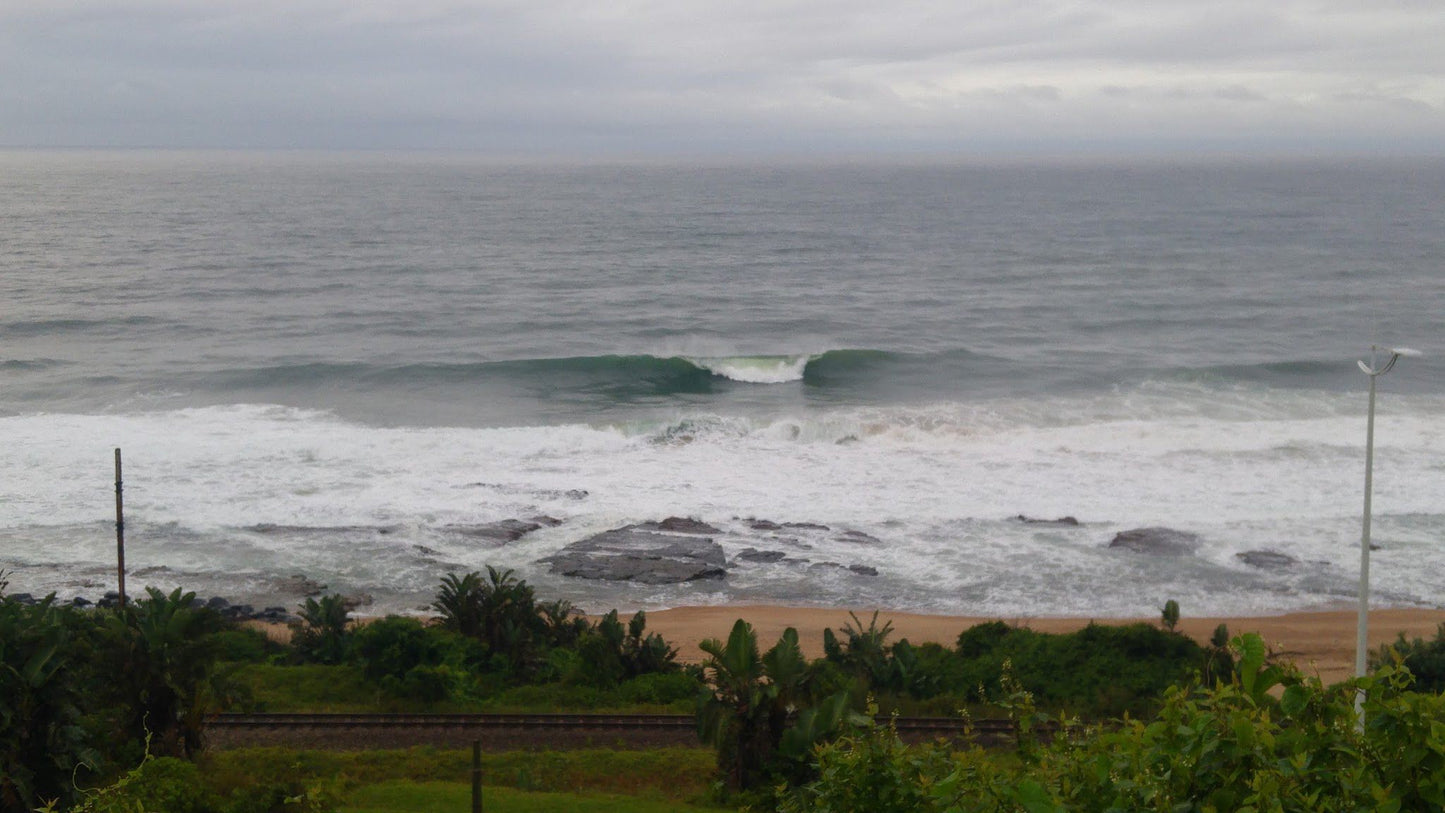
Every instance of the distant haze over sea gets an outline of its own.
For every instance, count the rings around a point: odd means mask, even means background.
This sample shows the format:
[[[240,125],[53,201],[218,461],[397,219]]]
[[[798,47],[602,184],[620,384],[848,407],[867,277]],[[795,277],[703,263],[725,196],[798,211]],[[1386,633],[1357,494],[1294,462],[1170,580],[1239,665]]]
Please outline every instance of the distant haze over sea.
[[[1151,616],[1171,597],[1190,615],[1260,613],[1343,605],[1358,577],[1367,380],[1354,364],[1375,344],[1420,347],[1379,382],[1373,577],[1379,605],[1438,606],[1445,554],[1445,162],[1425,160],[925,164],[509,165],[453,154],[0,151],[0,568],[11,571],[11,591],[94,597],[113,587],[112,448],[125,449],[130,582],[295,606],[306,579],[373,600],[365,612],[417,609],[444,575],[497,565],[589,610],[748,602],[860,606],[979,615]],[[603,530],[672,516],[710,522],[727,560],[727,578],[651,585],[560,576],[542,559]],[[1163,556],[1108,547],[1116,532],[1152,525],[1196,535],[1193,551]],[[555,520],[511,542],[475,532],[505,520]]]

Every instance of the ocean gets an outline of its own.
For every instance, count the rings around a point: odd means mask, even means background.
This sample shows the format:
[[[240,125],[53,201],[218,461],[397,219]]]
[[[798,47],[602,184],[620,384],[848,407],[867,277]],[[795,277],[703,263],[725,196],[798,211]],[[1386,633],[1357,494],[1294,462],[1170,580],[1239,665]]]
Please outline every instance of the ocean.
[[[311,585],[365,599],[363,614],[424,609],[444,573],[499,567],[587,610],[765,603],[998,616],[1152,617],[1172,597],[1187,615],[1268,613],[1349,605],[1358,580],[1368,378],[1355,365],[1376,345],[1420,348],[1378,381],[1372,575],[1376,606],[1441,607],[1445,542],[1445,162],[1422,159],[934,162],[505,163],[452,154],[0,151],[0,562],[15,592],[95,597],[114,587],[113,448],[124,450],[128,589],[152,585],[294,608]],[[670,584],[591,580],[553,573],[545,558],[600,531],[675,516],[707,521],[727,558],[727,577]],[[1156,525],[1197,535],[1194,550],[1165,556],[1109,547],[1117,532]],[[513,542],[485,537],[476,527],[539,517],[550,521]]]

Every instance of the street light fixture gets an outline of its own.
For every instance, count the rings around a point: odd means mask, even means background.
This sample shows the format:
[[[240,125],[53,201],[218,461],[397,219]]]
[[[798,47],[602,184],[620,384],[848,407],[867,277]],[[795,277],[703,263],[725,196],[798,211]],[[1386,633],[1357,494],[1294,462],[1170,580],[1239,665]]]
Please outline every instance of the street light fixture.
[[[1360,678],[1365,675],[1366,667],[1369,593],[1369,568],[1375,404],[1376,400],[1376,379],[1391,370],[1400,358],[1420,355],[1418,351],[1408,348],[1382,348],[1372,345],[1370,363],[1366,364],[1363,360],[1357,362],[1360,368],[1369,378],[1369,394],[1365,472],[1364,501],[1361,542],[1361,557],[1357,630],[1355,677]],[[1359,724],[1363,728],[1364,720],[1363,709],[1364,693],[1361,689],[1356,695],[1355,706]],[[1377,365],[1378,355],[1383,350],[1390,354],[1388,360],[1382,365]]]

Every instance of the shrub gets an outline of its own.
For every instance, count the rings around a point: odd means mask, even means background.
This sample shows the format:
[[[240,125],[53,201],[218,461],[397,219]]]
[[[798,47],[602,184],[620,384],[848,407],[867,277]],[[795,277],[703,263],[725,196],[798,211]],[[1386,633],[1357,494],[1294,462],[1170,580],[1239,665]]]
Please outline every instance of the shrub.
[[[0,600],[0,810],[30,810],[44,799],[68,800],[73,792],[72,775],[81,765],[96,765],[100,757],[80,723],[84,712],[81,681],[73,671],[81,666],[74,638],[67,628],[67,615],[75,612],[53,606],[53,596],[31,607],[12,600]]]
[[[1438,627],[1434,638],[1429,641],[1419,638],[1407,639],[1403,631],[1394,643],[1383,646],[1371,655],[1374,666],[1387,665],[1397,660],[1415,677],[1415,689],[1435,693],[1445,692],[1445,623]]]
[[[164,756],[191,756],[201,748],[204,717],[223,703],[231,691],[216,668],[218,648],[215,636],[226,624],[214,610],[196,604],[194,593],[183,593],[179,588],[168,595],[149,587],[146,596],[105,619],[105,658],[113,670],[113,677],[103,683],[102,697],[117,716],[121,735],[133,743],[149,742],[154,753]]]
[[[154,811],[168,813],[209,813],[213,810],[196,765],[188,761],[172,757],[146,758],[139,766],[113,784],[90,793],[76,809],[80,813],[150,813]]]
[[[349,614],[343,597],[335,594],[323,596],[319,601],[308,597],[299,612],[300,620],[292,624],[292,648],[304,662],[327,664],[338,664],[346,659],[350,642],[350,629]]]
[[[1085,813],[1128,810],[1181,811],[1269,810],[1284,813],[1372,810],[1417,811],[1445,809],[1445,697],[1408,691],[1409,673],[1386,666],[1373,678],[1326,687],[1289,665],[1272,663],[1259,636],[1247,635],[1230,642],[1239,659],[1227,682],[1211,687],[1171,688],[1158,715],[1097,731],[1068,727],[1049,744],[1020,739],[1018,752],[1001,758],[975,749],[942,760],[928,750],[907,750],[877,730],[818,751],[819,778],[782,805],[788,813],[825,810],[840,813],[887,810],[969,813],[988,811],[1078,811]],[[1033,716],[1026,693],[1014,694],[1015,724]],[[1357,686],[1366,690],[1364,729],[1360,729],[1353,705]]]
[[[696,677],[682,672],[644,674],[624,682],[618,688],[617,695],[622,702],[632,704],[669,705],[684,701],[690,701],[697,697],[702,684]]]
[[[260,630],[247,627],[235,626],[218,631],[214,636],[214,643],[219,661],[237,663],[263,663],[284,653],[285,647],[272,639]]]

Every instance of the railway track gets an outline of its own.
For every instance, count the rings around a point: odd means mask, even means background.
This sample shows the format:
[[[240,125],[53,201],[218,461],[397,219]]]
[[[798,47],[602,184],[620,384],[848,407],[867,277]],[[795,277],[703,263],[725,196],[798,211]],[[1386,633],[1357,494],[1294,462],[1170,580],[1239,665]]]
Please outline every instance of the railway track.
[[[694,719],[691,715],[637,714],[220,714],[207,719],[206,736],[212,747],[229,748],[271,745],[352,750],[428,745],[462,747],[480,740],[488,750],[551,749],[601,747],[630,749],[699,745]],[[941,738],[959,740],[969,736],[985,745],[1010,737],[1013,728],[1008,720],[980,720],[970,723],[954,718],[900,717],[893,720],[900,737],[906,741],[923,742]]]

